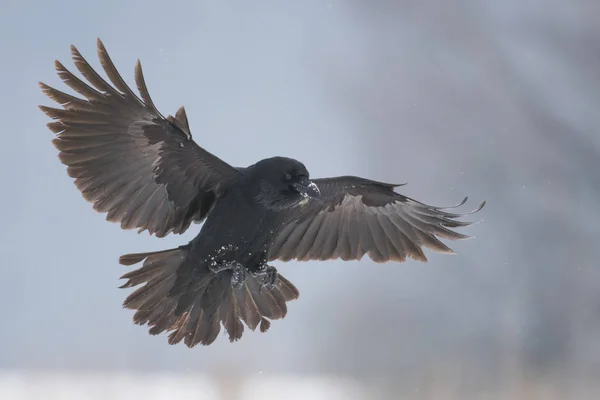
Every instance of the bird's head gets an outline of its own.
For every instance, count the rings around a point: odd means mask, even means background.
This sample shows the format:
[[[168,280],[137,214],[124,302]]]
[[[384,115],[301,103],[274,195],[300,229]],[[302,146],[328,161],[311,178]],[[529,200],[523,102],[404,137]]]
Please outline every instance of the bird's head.
[[[262,204],[271,209],[279,210],[303,204],[311,198],[318,198],[320,195],[320,191],[317,185],[310,180],[309,173],[304,165],[300,162],[293,159],[281,157],[274,157],[257,162],[254,167],[256,175],[259,179],[259,190],[257,198]]]

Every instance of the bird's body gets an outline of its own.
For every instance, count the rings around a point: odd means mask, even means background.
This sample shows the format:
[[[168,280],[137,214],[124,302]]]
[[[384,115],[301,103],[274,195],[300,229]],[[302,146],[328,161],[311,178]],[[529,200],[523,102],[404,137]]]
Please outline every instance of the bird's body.
[[[191,242],[191,246],[198,249],[195,258],[203,260],[218,256],[221,261],[236,261],[251,269],[260,268],[260,262],[264,263],[265,257],[264,252],[272,239],[274,227],[272,223],[280,219],[275,212],[259,206],[254,199],[245,192],[246,185],[240,186],[235,185],[215,202],[214,209],[210,212],[199,233]]]
[[[269,328],[271,320],[283,318],[287,312],[287,302],[298,297],[299,291],[269,263],[276,260],[359,260],[366,255],[376,262],[403,261],[408,257],[425,262],[424,247],[441,252],[453,252],[437,238],[454,239],[468,237],[451,230],[471,224],[457,219],[467,214],[450,213],[443,208],[430,206],[395,192],[396,185],[351,176],[311,179],[304,163],[280,156],[264,159],[244,168],[233,167],[193,142],[186,112],[182,106],[174,116],[163,117],[150,98],[139,63],[134,74],[141,98],[134,94],[117,71],[102,43],[98,40],[98,51],[101,63],[112,85],[103,79],[72,46],[75,65],[91,85],[78,78],[57,61],[56,68],[63,81],[85,98],[76,97],[40,83],[42,90],[64,108],[39,107],[55,121],[47,125],[58,136],[53,142],[77,187],[97,211],[107,213],[107,219],[121,224],[124,229],[135,228],[162,237],[170,233],[181,234],[193,223],[204,223],[197,236],[188,243],[173,249],[125,255],[120,258],[121,264],[130,265],[143,261],[143,266],[122,276],[127,281],[122,287],[141,286],[127,297],[123,306],[135,310],[134,322],[151,326],[150,334],[170,331],[169,343],[185,342],[189,347],[214,342],[223,325],[231,341],[242,338],[244,323],[252,330],[259,326],[263,332]]]
[[[261,270],[267,262],[269,250],[279,229],[292,217],[285,209],[270,208],[260,201],[260,177],[273,170],[285,171],[289,166],[302,165],[298,161],[290,159],[277,157],[273,159],[269,159],[246,168],[238,168],[239,174],[223,188],[223,194],[216,199],[198,235],[190,242],[192,257],[199,262],[215,263],[219,264],[236,262],[242,265],[252,273]]]

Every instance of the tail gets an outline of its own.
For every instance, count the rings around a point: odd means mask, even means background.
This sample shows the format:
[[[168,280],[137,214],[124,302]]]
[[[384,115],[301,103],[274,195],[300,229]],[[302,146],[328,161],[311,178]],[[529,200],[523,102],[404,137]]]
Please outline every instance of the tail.
[[[125,274],[120,278],[129,280],[120,288],[126,288],[144,284],[128,296],[122,306],[136,311],[133,318],[136,324],[148,324],[150,334],[156,335],[166,331],[171,332],[168,339],[169,344],[176,344],[182,340],[190,348],[199,343],[209,346],[217,337],[223,324],[231,342],[238,340],[242,337],[244,329],[242,320],[253,332],[260,323],[260,331],[265,332],[270,328],[271,320],[284,318],[287,313],[286,302],[298,298],[299,292],[293,284],[280,275],[275,288],[268,292],[262,291],[259,282],[249,274],[244,286],[238,289],[231,288],[231,270],[214,273],[207,268],[199,266],[188,258],[189,246],[182,246],[178,248],[163,251],[122,255],[119,260],[122,265],[132,265],[145,260],[141,268]]]

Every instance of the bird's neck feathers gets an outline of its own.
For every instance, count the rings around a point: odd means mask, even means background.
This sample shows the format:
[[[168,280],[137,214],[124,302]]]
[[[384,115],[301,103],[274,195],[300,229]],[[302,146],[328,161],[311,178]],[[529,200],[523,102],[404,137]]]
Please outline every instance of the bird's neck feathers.
[[[293,193],[289,193],[284,191],[265,180],[261,180],[258,186],[258,191],[255,195],[254,198],[257,203],[270,211],[276,212],[280,212],[297,206],[306,199]]]

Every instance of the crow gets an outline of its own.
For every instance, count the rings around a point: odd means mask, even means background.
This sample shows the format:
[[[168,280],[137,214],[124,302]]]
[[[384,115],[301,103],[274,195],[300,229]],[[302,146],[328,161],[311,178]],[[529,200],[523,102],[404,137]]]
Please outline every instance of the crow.
[[[133,319],[136,324],[147,325],[152,335],[169,332],[168,344],[183,342],[189,347],[214,343],[223,326],[232,343],[242,337],[245,324],[252,332],[260,325],[260,332],[268,331],[272,320],[284,318],[287,313],[287,302],[298,298],[299,290],[269,263],[275,260],[359,260],[365,255],[378,263],[390,261],[404,262],[407,257],[426,262],[424,248],[447,253],[454,252],[438,239],[462,239],[470,237],[451,229],[471,225],[458,218],[480,211],[485,202],[472,212],[461,214],[447,212],[447,208],[430,206],[398,193],[394,189],[404,184],[392,184],[351,176],[312,179],[303,163],[287,157],[271,157],[244,168],[232,166],[198,145],[193,139],[184,107],[165,118],[157,109],[148,92],[139,59],[134,74],[139,96],[134,93],[117,71],[102,42],[98,38],[97,49],[100,62],[111,84],[98,74],[75,47],[70,46],[74,64],[87,83],[56,61],[55,68],[62,81],[81,96],[74,96],[39,82],[42,91],[63,108],[38,107],[54,121],[46,125],[57,135],[52,142],[75,185],[96,211],[107,214],[106,219],[120,224],[123,229],[136,229],[161,237],[185,232],[192,223],[203,223],[198,235],[187,244],[168,250],[122,255],[119,263],[128,266],[143,262],[141,267],[120,277],[128,281],[120,288],[140,286],[127,297],[122,306],[135,311]]]

